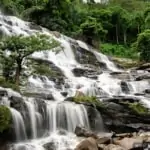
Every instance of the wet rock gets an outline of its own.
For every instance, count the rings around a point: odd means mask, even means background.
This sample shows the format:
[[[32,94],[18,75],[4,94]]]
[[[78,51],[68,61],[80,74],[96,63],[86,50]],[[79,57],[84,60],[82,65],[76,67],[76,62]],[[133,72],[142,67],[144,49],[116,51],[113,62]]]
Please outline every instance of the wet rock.
[[[42,27],[38,25],[34,24],[36,23],[31,22],[29,25],[30,29],[42,31]]]
[[[123,102],[127,102],[132,103],[141,101],[139,100],[141,99],[133,96],[115,96],[111,98],[106,98],[105,101],[108,102],[113,102],[118,104]]]
[[[54,142],[50,142],[43,145],[43,147],[47,150],[56,150],[56,148]]]
[[[61,92],[62,95],[66,97],[68,94],[68,92]]]
[[[50,93],[25,93],[25,96],[32,97],[40,99],[50,100],[54,100],[54,98],[52,94]]]
[[[63,101],[67,101],[72,102],[74,101],[73,98],[73,97],[68,97]]]
[[[126,94],[130,93],[130,90],[127,83],[125,81],[121,81],[121,86],[122,92],[126,93]]]
[[[135,138],[125,138],[127,137],[123,138],[124,139],[114,141],[115,144],[119,145],[124,148],[127,149],[132,149],[133,148],[138,144],[139,147],[137,148],[142,148],[143,140],[142,138],[137,138],[139,137]]]
[[[80,137],[89,137],[98,138],[98,136],[94,133],[92,131],[85,129],[87,128],[77,126],[75,129],[75,134]]]
[[[24,106],[24,102],[22,97],[12,96],[9,98],[10,102],[10,106],[20,111],[21,111]]]
[[[103,150],[128,150],[118,145],[110,144],[107,146],[105,146]]]
[[[102,72],[95,70],[94,70],[91,68],[75,68],[71,71],[73,71],[74,75],[78,77],[85,76],[85,77],[97,79],[97,76],[95,76],[102,73]]]
[[[150,89],[146,89],[144,92],[148,94],[150,94]]]
[[[98,138],[97,141],[98,144],[110,144],[111,140],[111,137],[100,137],[102,138]]]
[[[114,72],[110,73],[111,76],[118,79],[123,80],[130,80],[130,74],[127,72]]]
[[[75,150],[98,150],[98,145],[95,139],[90,137],[82,141],[81,140],[81,144],[80,142],[76,147]]]
[[[8,94],[6,90],[0,89],[0,97],[7,96]]]
[[[145,80],[150,80],[150,74],[148,73],[141,75],[135,78],[137,79],[134,80],[138,81]]]
[[[121,100],[112,101],[114,100],[107,101],[103,101],[105,108],[97,108],[100,112],[102,116],[104,125],[107,130],[109,131],[113,131],[117,133],[120,133],[125,132],[123,133],[132,132],[136,132],[140,130],[141,129],[145,131],[149,131],[150,129],[149,125],[150,123],[150,114],[146,112],[143,114],[141,114],[137,112],[135,112],[131,106],[133,106],[134,100],[131,99],[130,101],[126,100],[125,101],[120,99]],[[90,113],[93,114],[93,113],[94,112]],[[138,103],[140,102],[135,102]]]
[[[150,63],[145,63],[147,64],[140,65],[140,66],[135,69],[139,70],[143,70],[148,69],[150,68]]]

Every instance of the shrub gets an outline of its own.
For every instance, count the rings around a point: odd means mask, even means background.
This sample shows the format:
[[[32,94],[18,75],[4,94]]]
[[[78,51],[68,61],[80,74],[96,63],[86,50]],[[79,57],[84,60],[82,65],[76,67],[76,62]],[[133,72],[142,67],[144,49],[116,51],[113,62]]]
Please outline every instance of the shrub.
[[[1,104],[0,109],[0,131],[1,133],[5,130],[9,129],[10,125],[11,117],[11,113],[9,109],[5,106],[2,106]]]
[[[103,51],[103,53],[111,56],[115,56],[125,58],[129,58],[136,59],[138,58],[138,54],[137,51],[134,50],[127,46],[114,44],[106,43],[104,43],[100,45],[100,49],[102,53]]]
[[[104,107],[102,103],[94,96],[78,95],[80,96],[75,96],[73,97],[73,101],[77,103],[88,103],[93,105],[97,107]]]
[[[140,59],[143,61],[150,62],[150,29],[146,30],[138,35],[137,41],[131,46],[133,46],[133,50],[134,49],[139,52],[140,52]]]

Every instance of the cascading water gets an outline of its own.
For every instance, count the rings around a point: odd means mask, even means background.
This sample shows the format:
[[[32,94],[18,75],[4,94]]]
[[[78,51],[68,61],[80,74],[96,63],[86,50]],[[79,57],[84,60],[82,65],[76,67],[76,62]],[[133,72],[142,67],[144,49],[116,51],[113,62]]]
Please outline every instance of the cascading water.
[[[25,124],[21,115],[20,112],[19,112],[16,110],[12,108],[10,108],[10,110],[12,114],[13,121],[16,135],[16,140],[19,141],[23,139],[24,140],[28,139],[27,138],[25,130]]]
[[[22,96],[16,93],[7,88],[8,95],[5,95],[2,97],[1,104],[6,105],[10,108],[12,114],[15,131],[18,143],[13,145],[10,149],[15,150],[19,150],[23,149],[30,150],[44,150],[43,145],[50,143],[54,144],[56,150],[60,150],[73,149],[78,142],[79,139],[73,134],[76,126],[80,125],[90,129],[90,124],[87,110],[85,106],[80,104],[76,104],[65,100],[66,97],[74,96],[80,93],[91,96],[103,97],[124,96],[136,96],[133,94],[142,92],[146,89],[150,88],[149,82],[145,81],[134,81],[132,77],[125,81],[124,81],[128,87],[129,90],[128,95],[122,90],[121,85],[122,80],[118,78],[114,78],[111,73],[114,72],[121,73],[123,70],[118,69],[113,62],[108,59],[108,57],[100,53],[93,49],[83,42],[74,40],[65,36],[61,35],[59,38],[53,37],[61,43],[60,51],[56,52],[54,48],[54,50],[50,50],[38,52],[33,53],[31,57],[35,59],[38,59],[53,63],[56,67],[60,69],[64,76],[64,83],[58,89],[55,82],[44,76],[33,75],[28,77],[28,84],[26,88],[26,91],[36,95],[44,93],[44,98],[34,98],[36,97],[23,98],[24,105],[20,108],[25,110],[21,113],[15,109],[11,107],[11,103],[9,99],[12,95],[16,95],[20,98]],[[19,35],[17,34],[29,35],[38,32],[44,33],[50,36],[52,36],[49,31],[40,27],[40,30],[30,29],[30,22],[25,22],[15,17],[9,16],[5,16],[2,14],[0,14],[0,31],[2,31],[3,35]],[[91,68],[85,65],[88,65],[77,61],[75,53],[78,49],[83,49],[85,54],[87,52],[91,54],[95,58],[93,58],[97,65],[100,63],[104,64],[107,67],[105,69],[101,68],[102,72],[98,73],[99,66],[96,66],[95,67],[96,72],[93,79],[90,74],[89,78],[87,71],[84,75],[76,76],[72,71],[77,68],[84,71]],[[101,115],[97,113],[97,119],[95,120],[96,130],[101,131],[103,126]],[[149,103],[148,98],[141,96],[142,102],[146,105],[150,107]],[[66,92],[67,96],[62,95],[62,92]],[[77,46],[77,49],[73,50],[73,46]],[[30,130],[28,130],[28,126],[30,126]],[[89,72],[92,73],[91,69]],[[93,67],[95,64],[91,65]]]

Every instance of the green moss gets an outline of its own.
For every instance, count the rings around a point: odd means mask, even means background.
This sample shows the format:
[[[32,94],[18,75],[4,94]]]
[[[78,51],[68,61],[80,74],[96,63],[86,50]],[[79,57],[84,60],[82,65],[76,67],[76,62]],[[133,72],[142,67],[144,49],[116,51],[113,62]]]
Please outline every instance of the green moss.
[[[132,109],[135,113],[140,114],[149,114],[150,113],[148,108],[145,108],[142,104],[138,103],[129,103],[129,105],[128,105],[130,109]]]
[[[10,88],[14,90],[15,91],[20,92],[20,90],[19,86],[18,86],[13,83],[9,81],[7,81],[2,77],[0,77],[0,86],[6,88]]]
[[[49,66],[42,64],[41,65],[35,66],[34,69],[34,73],[41,75],[50,76],[54,76],[55,74],[55,72],[51,70]]]
[[[124,58],[112,57],[114,58],[112,58],[114,62],[115,62],[121,66],[126,69],[136,67],[140,65],[140,62],[136,60]]]
[[[98,100],[97,99],[95,96],[88,96],[83,95],[79,96],[75,96],[73,97],[73,101],[77,103],[88,103],[93,105],[97,107],[104,107],[104,105]]]
[[[32,66],[33,70],[33,74],[43,75],[47,76],[51,76],[52,77],[57,76],[57,72],[51,69],[49,63],[49,62],[39,59],[35,59],[31,58],[30,59],[31,62],[30,62]]]
[[[9,109],[5,106],[1,105],[0,108],[0,131],[1,133],[5,130],[9,129],[11,120],[11,113]]]

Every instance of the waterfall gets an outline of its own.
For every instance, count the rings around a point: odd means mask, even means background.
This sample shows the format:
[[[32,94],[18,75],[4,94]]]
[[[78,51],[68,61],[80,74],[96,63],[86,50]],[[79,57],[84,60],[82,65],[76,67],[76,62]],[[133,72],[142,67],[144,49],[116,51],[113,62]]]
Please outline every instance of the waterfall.
[[[25,101],[29,114],[30,118],[32,133],[32,138],[36,138],[37,136],[37,126],[36,113],[36,109],[34,104],[34,100],[33,102],[31,101],[32,102],[26,101]]]
[[[27,86],[24,87],[27,93],[31,93],[35,96],[23,97],[19,94],[9,89],[0,88],[0,90],[7,90],[7,95],[1,96],[0,104],[9,106],[12,115],[14,128],[16,136],[17,143],[10,148],[12,150],[44,150],[44,145],[48,143],[54,146],[56,150],[67,150],[65,149],[73,150],[80,139],[75,136],[74,131],[77,126],[82,126],[91,129],[91,124],[88,110],[86,105],[78,104],[71,101],[66,101],[67,98],[72,97],[79,93],[90,96],[95,96],[101,99],[110,98],[120,96],[129,96],[136,97],[135,93],[141,93],[146,89],[150,89],[150,83],[147,81],[134,81],[132,77],[128,79],[122,79],[122,75],[125,71],[120,69],[105,55],[92,48],[84,42],[75,40],[60,34],[60,37],[56,37],[50,33],[47,29],[40,27],[41,30],[37,30],[30,27],[31,23],[30,22],[26,22],[16,17],[0,14],[0,30],[5,35],[20,35],[18,34],[29,35],[39,32],[44,33],[55,38],[55,40],[59,41],[61,45],[57,51],[56,49],[37,52],[34,52],[30,57],[34,59],[39,59],[47,62],[59,69],[63,77],[63,83],[58,84],[56,80],[46,76],[35,75],[31,75],[28,77]],[[97,111],[92,123],[95,124],[94,130],[98,132],[103,131],[103,121],[100,113]],[[140,96],[142,102],[148,107],[150,107],[149,97]],[[124,92],[121,86],[122,81],[125,83],[129,90],[128,92]],[[73,71],[75,69],[79,69],[81,74],[77,77]],[[18,105],[16,104],[17,102],[16,97],[22,98]],[[88,54],[93,57],[89,59],[94,61],[88,64],[89,60]],[[15,108],[11,107],[11,103],[14,103],[18,106]],[[99,65],[100,64],[105,64],[105,69]],[[79,54],[82,61],[78,61]],[[95,2],[102,2],[99,0],[95,0]],[[66,96],[61,93],[66,92]],[[115,73],[115,76],[114,76],[110,73]],[[14,100],[10,99],[14,96]],[[91,79],[91,74],[94,75]],[[126,71],[127,74],[131,73]],[[83,61],[87,59],[87,62]],[[30,131],[28,128],[30,125]]]
[[[16,138],[17,141],[20,141],[21,139],[26,140],[27,138],[25,128],[25,124],[21,115],[18,111],[12,108],[10,108],[10,109],[12,116],[13,121],[15,130]]]

